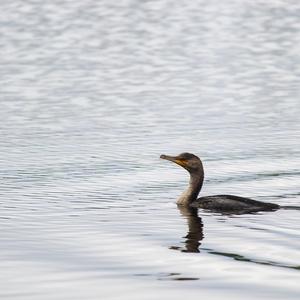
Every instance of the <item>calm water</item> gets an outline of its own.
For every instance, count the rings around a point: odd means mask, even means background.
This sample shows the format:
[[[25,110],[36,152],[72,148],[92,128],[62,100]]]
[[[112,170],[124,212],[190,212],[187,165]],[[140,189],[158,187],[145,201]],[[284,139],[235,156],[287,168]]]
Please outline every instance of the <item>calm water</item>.
[[[174,155],[184,151],[194,152],[203,158],[206,176],[202,195],[231,193],[286,205],[300,205],[299,183],[300,179],[300,1],[186,1],[67,1],[16,0],[1,2],[0,27],[0,106],[0,174],[1,178],[0,299],[42,300],[47,299],[128,299],[132,300],[161,299],[299,299],[300,295],[300,211],[290,210],[235,216],[226,216],[207,212],[179,211],[174,202],[189,180],[185,171],[159,158],[161,153]]]

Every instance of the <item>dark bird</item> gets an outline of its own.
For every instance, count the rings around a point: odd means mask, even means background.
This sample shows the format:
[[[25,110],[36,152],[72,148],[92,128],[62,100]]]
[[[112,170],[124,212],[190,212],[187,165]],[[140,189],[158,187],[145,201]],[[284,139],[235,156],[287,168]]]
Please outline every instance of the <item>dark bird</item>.
[[[218,212],[239,214],[263,211],[270,211],[280,209],[279,205],[272,203],[267,203],[243,197],[231,195],[216,195],[197,198],[198,195],[203,185],[204,175],[203,165],[199,157],[193,154],[187,153],[183,153],[177,156],[160,155],[160,158],[174,162],[184,168],[189,172],[190,176],[189,186],[182,194],[177,201],[177,204],[181,206],[187,206],[205,209]]]

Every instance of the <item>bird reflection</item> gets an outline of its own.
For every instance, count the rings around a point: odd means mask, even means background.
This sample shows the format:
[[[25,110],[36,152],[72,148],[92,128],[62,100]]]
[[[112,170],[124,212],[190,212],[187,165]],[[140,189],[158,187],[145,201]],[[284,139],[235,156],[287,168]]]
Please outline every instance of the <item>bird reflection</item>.
[[[200,241],[204,238],[203,231],[203,225],[202,220],[198,215],[198,209],[192,207],[178,206],[178,208],[182,216],[186,219],[187,219],[188,227],[187,235],[185,236],[184,247],[175,246],[171,246],[170,249],[177,250],[184,252],[198,253],[200,252],[199,247],[201,245]]]

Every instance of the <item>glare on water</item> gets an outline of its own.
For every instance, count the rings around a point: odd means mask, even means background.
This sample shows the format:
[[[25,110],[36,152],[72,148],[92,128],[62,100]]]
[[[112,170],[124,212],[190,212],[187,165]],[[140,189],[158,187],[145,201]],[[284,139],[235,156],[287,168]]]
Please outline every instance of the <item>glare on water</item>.
[[[158,159],[161,152],[173,155],[186,151],[199,155],[204,162],[205,179],[201,195],[233,194],[285,205],[299,205],[300,156],[299,87],[300,4],[295,1],[128,1],[25,1],[15,0],[1,4],[1,54],[0,59],[1,111],[0,142],[1,210],[0,255],[1,259],[0,288],[1,299],[172,299],[195,298],[216,299],[299,299],[300,260],[299,223],[300,211],[292,210],[228,216],[199,210],[178,209],[175,202],[187,183],[188,175],[183,169]]]

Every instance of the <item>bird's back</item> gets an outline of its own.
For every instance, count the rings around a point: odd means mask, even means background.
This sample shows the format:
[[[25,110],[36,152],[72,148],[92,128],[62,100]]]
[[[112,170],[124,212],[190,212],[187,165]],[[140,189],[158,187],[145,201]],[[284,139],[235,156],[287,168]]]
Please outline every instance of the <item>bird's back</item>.
[[[196,201],[192,202],[191,206],[210,210],[219,212],[236,213],[245,213],[261,211],[269,211],[278,209],[279,205],[271,203],[267,203],[247,198],[231,195],[216,195],[212,196],[200,197]]]

